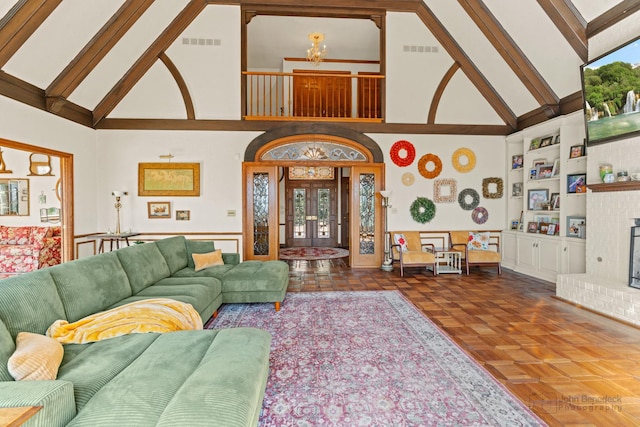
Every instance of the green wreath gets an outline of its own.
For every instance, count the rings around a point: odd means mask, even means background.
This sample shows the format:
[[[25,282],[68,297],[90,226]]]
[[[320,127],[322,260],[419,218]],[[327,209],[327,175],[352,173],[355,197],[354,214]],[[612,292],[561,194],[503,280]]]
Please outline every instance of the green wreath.
[[[413,219],[417,222],[423,224],[429,222],[434,218],[436,211],[436,206],[433,201],[427,198],[423,197],[419,197],[410,205],[410,212]]]

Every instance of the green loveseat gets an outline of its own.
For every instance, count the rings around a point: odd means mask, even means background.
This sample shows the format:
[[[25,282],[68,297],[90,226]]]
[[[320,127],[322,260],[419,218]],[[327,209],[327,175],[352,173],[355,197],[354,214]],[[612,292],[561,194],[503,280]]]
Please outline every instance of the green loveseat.
[[[268,363],[271,338],[267,332],[252,328],[188,331],[164,333],[133,334],[87,344],[66,344],[56,381],[13,381],[6,362],[15,350],[15,337],[22,331],[43,334],[55,320],[64,319],[73,322],[91,314],[140,299],[166,297],[192,304],[206,322],[223,302],[282,302],[288,282],[288,266],[282,262],[240,262],[237,254],[224,254],[225,264],[196,272],[190,261],[192,253],[202,253],[214,248],[212,242],[189,241],[180,236],[142,244],[9,278],[0,282],[0,407],[43,406],[26,424],[36,426],[147,426],[206,425],[245,426],[256,425],[261,408],[269,370]]]

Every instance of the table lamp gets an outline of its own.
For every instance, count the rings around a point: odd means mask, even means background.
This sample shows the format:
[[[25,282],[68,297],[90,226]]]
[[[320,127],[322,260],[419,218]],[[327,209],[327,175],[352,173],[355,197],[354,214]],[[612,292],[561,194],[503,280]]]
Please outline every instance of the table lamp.
[[[128,192],[115,190],[116,191],[112,191],[112,195],[116,197],[116,202],[114,206],[116,210],[117,215],[116,220],[116,225],[115,234],[118,235],[121,233],[120,224],[120,210],[122,206],[121,202],[120,201],[122,196],[124,196],[128,195]]]

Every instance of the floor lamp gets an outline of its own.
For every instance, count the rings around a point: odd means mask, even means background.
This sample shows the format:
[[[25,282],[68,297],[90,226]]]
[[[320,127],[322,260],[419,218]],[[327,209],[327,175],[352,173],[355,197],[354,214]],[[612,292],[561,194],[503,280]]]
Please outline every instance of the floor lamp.
[[[393,265],[391,256],[390,251],[390,247],[388,235],[388,210],[391,206],[389,199],[392,192],[387,190],[382,190],[380,194],[382,198],[382,206],[384,209],[384,260],[381,266],[381,270],[391,272],[389,271],[393,271]]]

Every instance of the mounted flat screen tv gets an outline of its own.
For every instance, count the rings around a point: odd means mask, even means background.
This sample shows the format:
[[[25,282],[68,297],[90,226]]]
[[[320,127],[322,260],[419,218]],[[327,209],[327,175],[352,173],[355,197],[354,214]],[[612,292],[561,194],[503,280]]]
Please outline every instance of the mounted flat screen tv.
[[[587,141],[588,146],[640,135],[640,37],[639,37],[583,65],[581,71]]]

